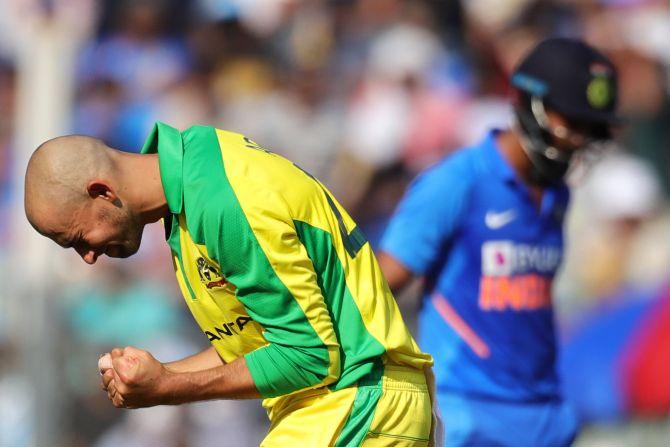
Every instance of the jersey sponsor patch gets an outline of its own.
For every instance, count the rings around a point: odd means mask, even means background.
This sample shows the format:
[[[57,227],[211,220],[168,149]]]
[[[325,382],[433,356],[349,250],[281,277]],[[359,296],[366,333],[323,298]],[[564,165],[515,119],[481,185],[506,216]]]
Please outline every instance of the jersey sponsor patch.
[[[243,331],[246,324],[253,320],[249,317],[245,316],[240,316],[234,321],[221,323],[220,325],[212,327],[208,330],[203,331],[208,338],[210,342],[216,341],[228,336],[239,335]]]
[[[509,240],[489,241],[482,244],[482,276],[508,276],[533,272],[544,274],[553,274],[559,267],[563,253],[560,248],[555,246],[515,243]]]
[[[480,285],[479,306],[482,311],[503,311],[507,310],[518,311],[531,311],[550,307],[552,303],[551,298],[551,288],[552,282],[551,277],[543,276],[533,273],[509,277],[497,277],[485,276],[481,278]]]
[[[551,288],[553,275],[560,265],[562,254],[559,247],[527,244],[520,244],[509,241],[488,241],[482,245],[482,275],[480,283],[479,306],[483,311],[524,310],[534,310],[551,307]]]

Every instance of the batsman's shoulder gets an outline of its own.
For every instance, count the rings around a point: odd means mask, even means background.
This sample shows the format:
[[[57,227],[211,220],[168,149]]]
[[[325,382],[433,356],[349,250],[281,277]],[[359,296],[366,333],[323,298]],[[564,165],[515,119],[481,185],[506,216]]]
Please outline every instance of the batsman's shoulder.
[[[457,150],[449,154],[433,165],[424,170],[417,176],[413,182],[414,186],[424,186],[433,185],[441,190],[443,186],[458,187],[462,189],[468,189],[480,174],[477,164],[477,158],[476,149],[465,147]]]

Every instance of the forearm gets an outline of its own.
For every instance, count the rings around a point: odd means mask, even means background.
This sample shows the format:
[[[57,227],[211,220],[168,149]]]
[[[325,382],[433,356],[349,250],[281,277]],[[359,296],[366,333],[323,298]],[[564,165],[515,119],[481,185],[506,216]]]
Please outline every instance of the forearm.
[[[163,392],[166,396],[166,404],[180,404],[205,400],[222,399],[251,399],[261,397],[254,383],[251,375],[246,365],[246,360],[242,357],[228,364],[218,366],[204,370],[178,373],[172,372],[167,376],[163,385]]]
[[[215,348],[212,346],[207,349],[186,358],[177,361],[166,363],[165,366],[170,372],[178,373],[182,373],[202,371],[218,367],[224,365],[225,363],[218,354]]]
[[[386,279],[390,289],[394,294],[399,292],[412,281],[413,275],[411,271],[389,254],[382,251],[377,256],[378,261],[380,268]]]

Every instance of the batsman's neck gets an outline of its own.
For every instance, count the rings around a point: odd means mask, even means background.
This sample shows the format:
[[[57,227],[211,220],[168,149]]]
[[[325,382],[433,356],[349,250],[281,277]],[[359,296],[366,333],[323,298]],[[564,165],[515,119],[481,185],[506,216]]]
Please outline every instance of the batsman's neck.
[[[531,162],[524,150],[521,144],[521,138],[515,130],[508,129],[498,134],[496,138],[496,142],[500,150],[503,157],[513,169],[518,177],[525,183],[530,186],[534,186],[531,180],[531,172],[533,167]]]

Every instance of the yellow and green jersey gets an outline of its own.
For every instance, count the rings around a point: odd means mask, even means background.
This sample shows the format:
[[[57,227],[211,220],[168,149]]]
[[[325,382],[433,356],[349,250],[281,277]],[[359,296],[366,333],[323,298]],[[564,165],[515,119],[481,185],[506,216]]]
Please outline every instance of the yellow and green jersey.
[[[335,391],[363,381],[380,379],[384,365],[406,366],[422,370],[433,362],[431,357],[420,351],[405,325],[367,240],[346,212],[320,182],[289,161],[266,150],[242,135],[204,126],[196,126],[182,132],[157,122],[141,153],[158,153],[161,178],[171,215],[166,221],[166,236],[172,251],[176,275],[189,309],[212,344],[227,363],[243,355],[256,385],[263,398],[274,397],[323,386]]]

